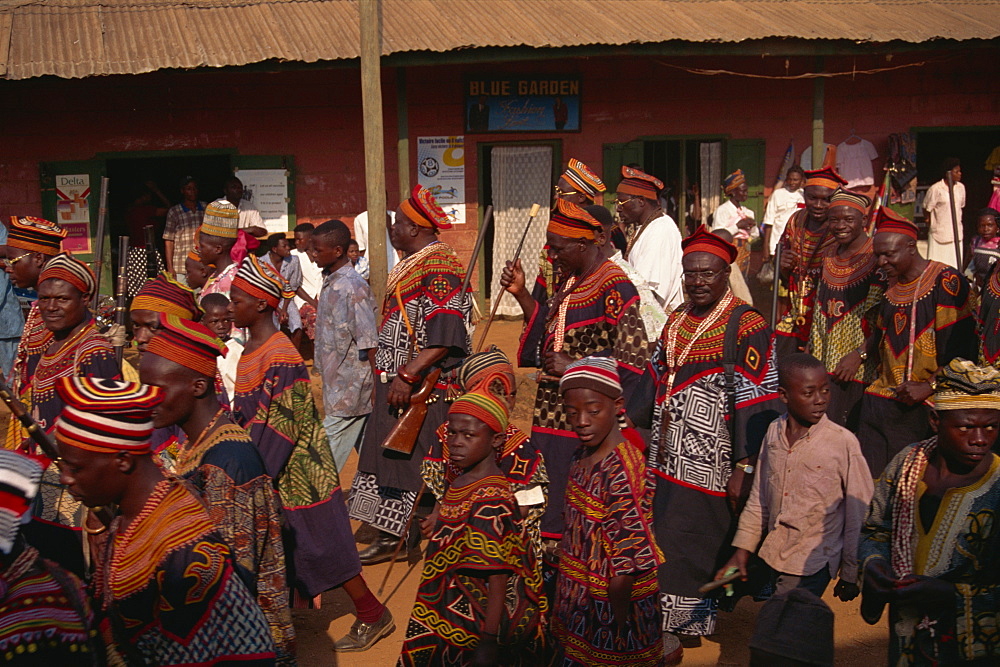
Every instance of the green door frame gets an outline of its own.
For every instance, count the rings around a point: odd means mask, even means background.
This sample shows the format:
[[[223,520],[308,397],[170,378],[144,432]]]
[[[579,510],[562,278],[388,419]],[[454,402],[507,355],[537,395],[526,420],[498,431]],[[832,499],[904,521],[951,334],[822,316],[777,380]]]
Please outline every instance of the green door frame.
[[[499,141],[477,142],[476,146],[477,156],[478,217],[477,222],[477,231],[482,223],[485,212],[485,205],[482,194],[485,190],[485,171],[482,166],[489,157],[489,153],[492,148],[498,146],[549,146],[553,149],[552,172],[552,184],[556,183],[562,171],[562,139],[552,139],[550,140]],[[485,271],[480,270],[477,291],[480,302],[485,303],[487,285],[485,281]],[[543,205],[547,205],[551,202],[544,202]]]

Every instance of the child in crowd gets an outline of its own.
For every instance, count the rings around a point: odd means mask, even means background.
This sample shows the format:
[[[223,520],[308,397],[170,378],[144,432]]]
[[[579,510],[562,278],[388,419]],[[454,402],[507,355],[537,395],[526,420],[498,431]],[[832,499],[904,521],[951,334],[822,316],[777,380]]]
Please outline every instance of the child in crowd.
[[[829,377],[822,362],[809,354],[797,353],[784,358],[779,365],[779,394],[789,412],[771,423],[762,446],[749,499],[742,513],[733,543],[736,552],[717,574],[717,580],[736,567],[746,580],[749,558],[760,548],[758,555],[772,569],[776,595],[801,587],[821,598],[833,576],[840,574],[833,595],[846,602],[859,595],[857,555],[860,532],[875,488],[857,438],[848,430],[832,422],[826,415],[829,396]]]
[[[348,246],[348,256],[356,271],[366,280],[370,279],[369,261],[366,256],[360,255],[359,245],[356,240],[351,239]]]
[[[226,344],[227,354],[218,358],[218,368],[226,396],[220,396],[225,405],[231,405],[233,401],[238,364],[243,351],[243,344],[231,336],[233,319],[229,311],[230,300],[223,293],[214,293],[205,296],[200,304],[205,313],[201,320],[204,325]]]
[[[1000,220],[1000,212],[989,207],[978,212],[977,227],[978,234],[972,240],[972,255],[969,263],[964,274],[981,289],[985,284],[1000,258],[1000,230],[997,225]]]
[[[282,299],[291,297],[287,282],[263,260],[252,255],[244,259],[231,284],[229,309],[236,327],[245,327],[249,336],[238,366],[232,409],[233,420],[247,430],[260,453],[268,474],[273,480],[282,505],[288,579],[300,599],[317,601],[320,593],[342,586],[354,603],[358,618],[347,636],[334,643],[336,652],[364,651],[396,628],[391,613],[369,590],[362,575],[357,549],[344,547],[353,544],[353,537],[336,466],[319,418],[305,364],[289,339],[274,324],[274,313]]]
[[[188,253],[185,263],[185,281],[188,287],[197,293],[206,283],[210,272],[206,268],[202,262],[199,251],[196,248]]]
[[[509,418],[507,405],[484,388],[463,395],[450,406],[447,436],[451,463],[463,471],[444,492],[436,518],[423,519],[420,526],[429,543],[423,573],[398,665],[405,667],[420,665],[532,665],[543,662],[535,652],[544,602],[541,593],[541,577],[509,482],[496,463],[502,449]]]
[[[299,257],[291,254],[291,246],[285,233],[275,233],[268,236],[267,253],[261,258],[267,260],[274,271],[282,276],[288,285],[291,296],[282,298],[278,308],[275,312],[275,323],[278,328],[286,327],[298,350],[298,345],[301,341],[301,333],[302,325],[298,309],[293,297],[300,288],[303,280]]]
[[[785,174],[784,187],[774,189],[768,201],[762,222],[764,230],[764,261],[770,261],[774,255],[777,244],[783,234],[788,220],[804,202],[802,186],[805,180],[804,169],[798,165],[792,165]]]
[[[615,359],[588,357],[570,363],[560,381],[563,412],[582,443],[573,460],[566,492],[565,531],[559,547],[559,571],[552,629],[564,665],[605,665],[656,666],[664,659],[657,572],[664,559],[653,536],[651,506],[654,486],[648,480],[641,443],[631,442],[621,429],[619,419],[624,403]]]

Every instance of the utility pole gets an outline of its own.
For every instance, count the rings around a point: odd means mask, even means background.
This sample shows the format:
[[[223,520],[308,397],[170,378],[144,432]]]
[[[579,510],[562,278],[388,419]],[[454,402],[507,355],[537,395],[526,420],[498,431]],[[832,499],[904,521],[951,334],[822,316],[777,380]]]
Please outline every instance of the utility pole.
[[[379,308],[384,301],[387,276],[387,249],[385,243],[386,199],[384,137],[381,80],[382,20],[382,0],[359,0],[360,28],[360,66],[365,156],[365,174],[368,220],[368,246],[366,255],[370,264],[370,283]]]

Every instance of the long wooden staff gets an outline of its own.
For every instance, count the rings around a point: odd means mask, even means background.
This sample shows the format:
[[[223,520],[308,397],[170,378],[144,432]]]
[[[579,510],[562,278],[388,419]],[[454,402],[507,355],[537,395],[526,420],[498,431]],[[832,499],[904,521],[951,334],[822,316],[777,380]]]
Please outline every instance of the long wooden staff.
[[[484,327],[482,336],[478,344],[475,349],[475,352],[479,352],[483,348],[488,332],[497,312],[499,305],[506,290],[500,288],[499,293],[496,297],[489,316]],[[518,260],[527,236],[532,224],[540,209],[540,204],[532,204],[529,214],[529,218],[511,263],[515,264]]]
[[[478,232],[473,252],[467,267],[466,274],[461,287],[460,295],[465,295],[470,283],[474,268],[476,264],[488,230],[492,223],[494,210],[492,205],[488,205],[484,213],[483,222]]]
[[[46,457],[56,461],[59,457],[57,447],[49,435],[32,417],[23,404],[15,397],[0,373],[0,397],[27,432],[31,438],[39,447]],[[108,526],[113,518],[111,512],[104,506],[90,509],[104,525]]]
[[[963,269],[962,256],[963,244],[959,232],[959,227],[957,217],[956,201],[954,191],[954,179],[950,169],[946,174],[949,194],[950,209],[953,231],[953,240],[955,247],[955,251],[957,264],[956,269],[961,272]]]
[[[390,576],[392,570],[397,560],[403,544],[408,541],[409,531],[412,525],[420,499],[426,489],[426,482],[424,482],[417,493],[410,511],[409,518],[392,555],[387,569],[376,595],[381,595]]]

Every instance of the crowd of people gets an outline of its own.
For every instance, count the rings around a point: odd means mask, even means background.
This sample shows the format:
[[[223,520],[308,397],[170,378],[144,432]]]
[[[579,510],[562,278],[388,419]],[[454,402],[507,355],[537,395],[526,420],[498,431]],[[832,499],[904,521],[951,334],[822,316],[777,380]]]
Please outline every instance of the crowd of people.
[[[722,183],[727,199],[706,225],[685,236],[661,207],[662,181],[634,166],[625,166],[613,197],[617,218],[596,202],[607,187],[585,164],[572,159],[558,181],[539,267],[508,261],[499,282],[523,311],[523,329],[514,361],[494,346],[481,350],[464,263],[440,235],[451,226],[430,191],[418,185],[388,220],[388,234],[396,259],[378,304],[350,228],[338,219],[271,236],[240,202],[234,178],[224,198],[203,204],[191,180],[181,184],[185,200],[168,212],[166,270],[140,284],[129,306],[136,367],[100,332],[88,307],[97,288],[91,268],[60,248],[66,232],[50,221],[29,216],[11,219],[3,265],[14,285],[37,290],[9,371],[12,418],[0,458],[0,657],[25,664],[295,664],[293,609],[318,605],[322,593],[342,587],[357,618],[335,651],[362,652],[396,631],[396,619],[367,585],[363,568],[425,549],[419,588],[403,632],[399,665],[676,665],[743,595],[765,600],[750,647],[753,664],[833,664],[833,612],[821,598],[834,580],[833,597],[861,601],[862,617],[875,624],[889,605],[890,665],[997,664],[1000,572],[1000,458],[992,452],[1000,427],[1000,274],[995,265],[996,212],[980,215],[971,281],[958,268],[920,254],[916,224],[854,190],[831,168],[791,171],[759,227],[746,205],[746,180],[739,170]],[[775,328],[738,293],[757,238],[776,265],[783,307]],[[512,423],[520,383],[514,365],[536,369],[529,431]],[[311,340],[322,391],[318,406],[301,346]],[[354,451],[359,467],[346,492],[339,474]]]

